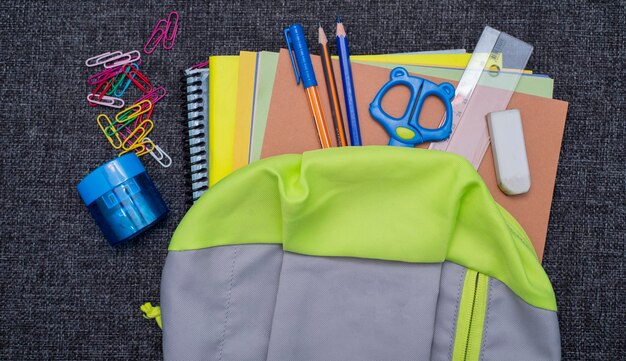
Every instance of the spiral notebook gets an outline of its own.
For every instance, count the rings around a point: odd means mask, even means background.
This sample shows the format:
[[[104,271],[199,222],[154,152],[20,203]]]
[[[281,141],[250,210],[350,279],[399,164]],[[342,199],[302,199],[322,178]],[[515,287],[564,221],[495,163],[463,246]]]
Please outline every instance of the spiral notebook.
[[[185,138],[185,144],[188,156],[188,164],[187,168],[190,174],[185,178],[190,181],[190,195],[193,203],[208,189],[209,181],[208,175],[209,163],[208,126],[209,122],[208,115],[209,103],[208,99],[209,91],[209,68],[201,68],[195,69],[191,68],[183,71],[181,79],[181,89],[183,93],[182,113],[187,125],[184,132]]]

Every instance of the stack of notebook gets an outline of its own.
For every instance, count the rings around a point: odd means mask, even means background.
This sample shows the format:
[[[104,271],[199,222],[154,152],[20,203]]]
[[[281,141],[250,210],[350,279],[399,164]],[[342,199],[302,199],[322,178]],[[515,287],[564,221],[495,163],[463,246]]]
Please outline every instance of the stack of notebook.
[[[298,153],[321,148],[304,91],[296,83],[288,51],[284,49],[279,52],[242,52],[237,56],[213,56],[209,58],[210,76],[207,69],[185,71],[183,88],[186,92],[184,108],[188,117],[192,191],[194,202],[207,189],[232,172],[251,163],[270,156],[292,153]],[[545,75],[533,74],[527,71],[523,74],[507,108],[518,108],[522,113],[528,157],[533,184],[530,192],[519,196],[506,196],[498,189],[491,150],[487,152],[478,170],[491,191],[493,197],[519,221],[531,239],[540,258],[544,248],[561,143],[566,118],[567,102],[552,99],[554,80]],[[471,56],[461,49],[441,52],[355,56],[351,57],[363,145],[387,145],[390,135],[369,115],[369,105],[378,91],[389,79],[389,70],[401,64],[411,73],[438,83],[446,81],[456,86]],[[385,104],[385,109],[405,109],[407,96],[394,97]],[[319,86],[320,97],[325,114],[332,114],[325,87]],[[424,117],[437,120],[441,118],[437,108],[423,110]],[[311,56],[316,74],[323,74],[320,57]],[[340,66],[334,63],[335,78],[340,79]],[[332,118],[326,116],[328,129],[333,129]],[[338,82],[341,100],[343,90]],[[331,140],[336,147],[335,139]]]

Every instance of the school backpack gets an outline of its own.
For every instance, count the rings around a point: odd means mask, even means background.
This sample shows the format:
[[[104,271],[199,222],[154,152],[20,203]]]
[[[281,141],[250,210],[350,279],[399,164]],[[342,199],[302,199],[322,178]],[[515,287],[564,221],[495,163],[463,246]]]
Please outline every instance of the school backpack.
[[[220,181],[197,201],[180,223],[170,243],[161,283],[161,306],[165,360],[323,360],[327,361],[364,360],[560,360],[560,338],[554,292],[529,240],[517,221],[495,202],[479,175],[464,159],[450,153],[394,147],[347,147],[274,157],[254,163]]]

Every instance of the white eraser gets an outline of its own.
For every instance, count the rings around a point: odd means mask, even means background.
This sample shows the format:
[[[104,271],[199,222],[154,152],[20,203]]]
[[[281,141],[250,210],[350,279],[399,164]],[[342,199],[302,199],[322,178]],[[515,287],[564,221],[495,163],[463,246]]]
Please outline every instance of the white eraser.
[[[521,117],[520,113],[518,109],[502,111],[489,113],[487,116],[488,125],[491,139],[496,174],[499,188],[505,193],[509,195],[515,195],[525,193],[529,191],[531,184],[530,173],[524,139]]]

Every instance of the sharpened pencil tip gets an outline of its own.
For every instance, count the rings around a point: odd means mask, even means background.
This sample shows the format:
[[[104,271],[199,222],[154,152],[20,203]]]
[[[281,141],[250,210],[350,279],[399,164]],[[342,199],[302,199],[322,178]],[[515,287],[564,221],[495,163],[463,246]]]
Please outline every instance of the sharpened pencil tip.
[[[327,44],[328,41],[324,31],[322,27],[321,26],[321,22],[320,25],[318,29],[318,38],[319,44]]]

